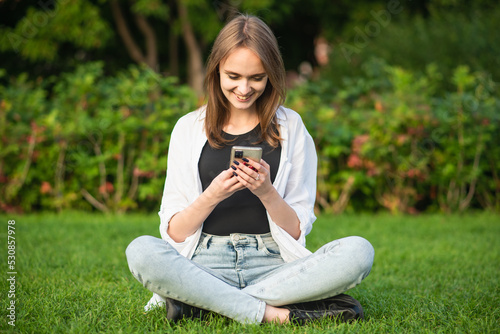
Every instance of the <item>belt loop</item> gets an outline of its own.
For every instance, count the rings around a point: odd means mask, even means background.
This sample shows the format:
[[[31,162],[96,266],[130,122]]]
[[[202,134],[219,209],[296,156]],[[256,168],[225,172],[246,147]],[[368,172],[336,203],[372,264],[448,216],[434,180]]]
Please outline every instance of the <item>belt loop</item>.
[[[202,241],[202,246],[204,249],[208,249],[208,243],[210,240],[212,236],[207,234],[203,234],[204,237]]]
[[[257,235],[255,236],[257,241],[258,247],[258,251],[260,251],[266,248],[265,247],[265,246],[263,241],[260,235]]]

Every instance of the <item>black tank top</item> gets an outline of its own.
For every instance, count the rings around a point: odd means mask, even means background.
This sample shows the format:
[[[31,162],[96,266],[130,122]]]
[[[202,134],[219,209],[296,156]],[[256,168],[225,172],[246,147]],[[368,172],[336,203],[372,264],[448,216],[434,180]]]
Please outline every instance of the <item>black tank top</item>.
[[[226,236],[232,233],[259,234],[268,233],[270,230],[265,208],[257,196],[247,189],[243,189],[235,193],[231,196],[219,203],[205,221],[203,227],[203,232],[215,235]],[[225,146],[220,149],[214,149],[207,142],[203,148],[198,164],[199,172],[203,190],[205,190],[216,176],[229,167],[228,164],[232,146],[257,146],[262,147],[263,151],[262,158],[270,165],[271,173],[271,182],[274,182],[280,161],[281,145],[276,148],[273,148],[265,142],[254,144],[260,140],[260,124],[248,133],[240,135],[231,135],[223,132],[223,138],[231,140],[230,144]]]

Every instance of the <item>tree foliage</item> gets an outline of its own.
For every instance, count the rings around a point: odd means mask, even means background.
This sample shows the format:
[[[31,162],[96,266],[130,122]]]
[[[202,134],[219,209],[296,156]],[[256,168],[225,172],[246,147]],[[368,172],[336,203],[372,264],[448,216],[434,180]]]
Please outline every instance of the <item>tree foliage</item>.
[[[30,76],[54,74],[74,69],[80,62],[100,60],[105,62],[106,71],[116,72],[134,62],[145,63],[155,71],[179,75],[187,81],[197,74],[188,71],[204,71],[193,67],[202,65],[216,35],[225,22],[238,12],[248,12],[262,17],[276,33],[285,56],[285,63],[289,69],[295,69],[303,60],[315,64],[314,41],[319,37],[324,37],[334,46],[340,40],[351,37],[356,33],[356,27],[362,27],[374,20],[373,13],[388,8],[401,8],[404,14],[395,16],[393,21],[416,17],[440,17],[445,13],[464,13],[469,16],[478,11],[486,12],[494,8],[494,1],[482,0],[471,4],[463,0],[415,1],[394,0],[358,1],[339,0],[334,3],[326,0],[293,0],[289,1],[263,0],[138,0],[131,1],[115,0],[39,0],[35,2],[22,2],[15,0],[0,1],[0,46],[4,67],[9,67],[12,74],[19,74],[30,68]],[[196,57],[191,65],[188,57]]]
[[[111,33],[109,23],[101,17],[100,9],[89,1],[79,0],[59,0],[53,3],[49,1],[39,1],[36,7],[32,6],[28,7],[24,16],[18,18],[13,27],[3,27],[0,31],[0,51],[12,51],[20,55],[22,59],[32,62],[40,61],[55,62],[59,60],[58,54],[64,43],[69,43],[78,48],[87,49],[92,49],[104,46],[110,38]],[[2,6],[7,7],[7,3]]]

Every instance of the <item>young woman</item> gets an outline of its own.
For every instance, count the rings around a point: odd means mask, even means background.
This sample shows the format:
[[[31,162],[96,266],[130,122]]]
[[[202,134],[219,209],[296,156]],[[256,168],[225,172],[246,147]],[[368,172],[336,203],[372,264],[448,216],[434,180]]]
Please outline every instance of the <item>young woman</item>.
[[[372,267],[374,251],[370,243],[361,237],[348,237],[328,243],[313,254],[305,248],[305,237],[311,230],[315,217],[313,211],[315,201],[317,160],[314,143],[297,113],[282,106],[285,99],[285,71],[275,36],[266,24],[254,16],[240,15],[229,22],[218,35],[207,64],[206,84],[208,99],[205,106],[182,117],[172,132],[168,154],[167,176],[159,215],[161,239],[149,236],[138,237],[128,247],[126,253],[131,272],[143,285],[155,294],[145,309],[166,302],[168,318],[175,320],[194,310],[203,309],[215,312],[244,323],[304,321],[321,317],[342,315],[344,319],[362,317],[362,309],[358,302],[346,295],[330,299],[359,284],[367,276]],[[261,160],[229,161],[231,146],[260,146],[263,151]]]

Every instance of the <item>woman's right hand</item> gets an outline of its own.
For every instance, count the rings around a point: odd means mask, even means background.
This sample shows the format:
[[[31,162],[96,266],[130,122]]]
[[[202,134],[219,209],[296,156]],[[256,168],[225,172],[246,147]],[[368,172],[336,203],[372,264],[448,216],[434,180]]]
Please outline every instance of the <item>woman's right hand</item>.
[[[233,171],[230,167],[229,169],[223,171],[216,177],[213,180],[209,186],[205,191],[208,196],[218,203],[225,199],[229,197],[236,192],[246,187],[237,180],[234,176]]]

